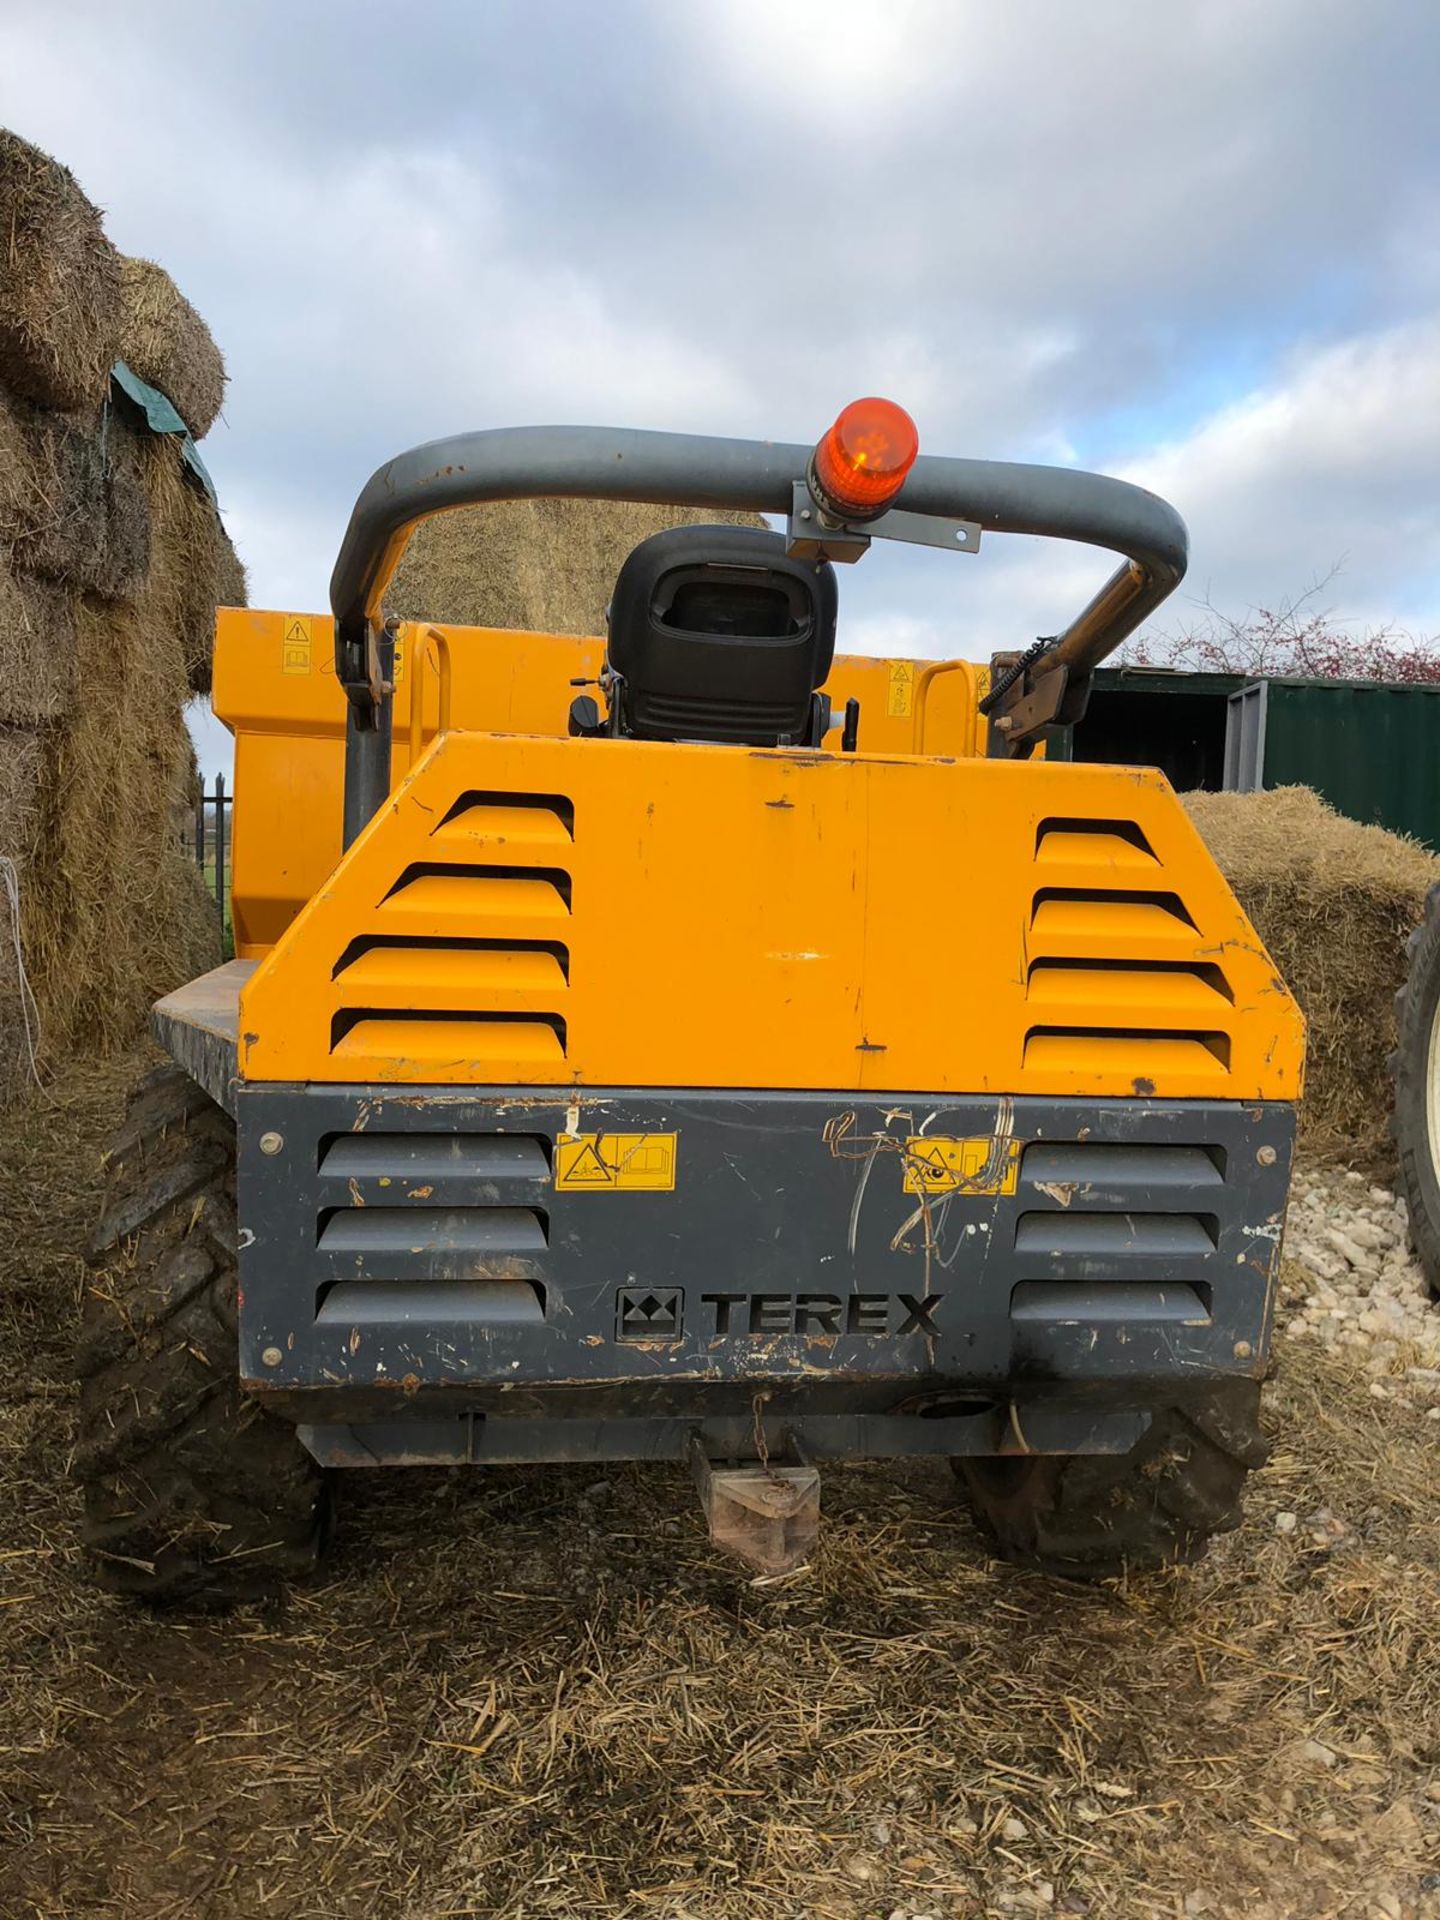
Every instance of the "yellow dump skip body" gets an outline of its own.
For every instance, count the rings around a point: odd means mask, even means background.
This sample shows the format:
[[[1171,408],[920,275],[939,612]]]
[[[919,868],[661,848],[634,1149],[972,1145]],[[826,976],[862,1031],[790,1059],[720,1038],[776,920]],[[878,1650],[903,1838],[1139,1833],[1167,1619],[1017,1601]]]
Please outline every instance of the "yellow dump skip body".
[[[597,670],[602,643],[555,636],[455,632],[452,730],[437,738],[423,628],[401,635],[393,796],[338,865],[343,700],[329,667],[329,622],[274,614],[224,613],[217,666],[217,710],[237,731],[234,912],[238,953],[262,960],[242,996],[240,1070],[246,1081],[808,1089],[1292,1101],[1300,1094],[1304,1034],[1298,1010],[1163,776],[1135,769],[987,760],[976,755],[978,670],[961,664],[839,659],[829,691],[862,700],[859,754],[563,738],[572,682]],[[409,705],[422,687],[418,733]]]
[[[1126,1452],[1159,1402],[1258,1377],[1265,1365],[1303,1043],[1298,1010],[1164,778],[1144,770],[985,758],[977,715],[983,673],[963,663],[837,659],[828,692],[861,701],[858,753],[566,737],[573,682],[597,671],[598,640],[403,628],[390,796],[340,856],[343,697],[331,671],[328,621],[250,612],[222,616],[215,703],[237,734],[233,970],[191,988],[176,1043],[226,1060],[213,1089],[238,1118],[242,1379],[327,1463],[749,1456],[760,1419],[776,1452],[794,1442],[814,1456]],[[447,655],[449,726],[437,724]]]

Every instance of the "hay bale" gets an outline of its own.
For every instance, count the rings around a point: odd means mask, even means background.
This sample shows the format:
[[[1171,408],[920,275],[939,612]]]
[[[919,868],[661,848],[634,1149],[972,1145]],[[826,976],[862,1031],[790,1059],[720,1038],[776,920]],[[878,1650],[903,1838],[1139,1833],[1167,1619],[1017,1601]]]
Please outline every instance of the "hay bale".
[[[191,694],[208,694],[211,687],[216,607],[246,605],[246,575],[215,506],[186,467],[177,441],[162,437],[152,443],[146,470],[146,484],[153,538],[153,556],[147,598],[155,617],[177,634]]]
[[[90,415],[65,414],[9,403],[6,431],[24,450],[11,484],[15,530],[11,544],[15,568],[114,601],[131,598],[143,584],[151,557],[143,469],[148,431],[134,423],[126,410],[107,402]]]
[[[100,216],[66,168],[8,130],[0,129],[0,384],[50,408],[73,411],[102,403],[119,346],[121,315],[120,258],[103,233]]]
[[[1406,977],[1406,941],[1421,917],[1427,891],[1440,877],[1440,859],[1412,840],[1342,817],[1309,789],[1294,787],[1253,794],[1191,794],[1183,797],[1187,810],[1308,1018],[1306,1090],[1301,1110],[1302,1140],[1316,1151],[1344,1153],[1381,1171],[1393,1166],[1389,1054],[1397,1043],[1392,999]]]
[[[541,499],[499,503],[446,513],[422,523],[411,540],[386,599],[386,611],[399,618],[586,635],[602,634],[614,581],[629,551],[647,536],[673,526],[709,524],[767,526],[760,516],[748,513],[598,501]]]
[[[203,320],[161,266],[143,258],[120,258],[122,311],[119,355],[139,377],[166,394],[196,440],[203,437],[214,423],[223,402],[226,374],[223,358]]]
[[[36,849],[43,817],[43,786],[46,767],[46,732],[32,727],[0,726],[0,855],[27,864]]]
[[[153,437],[148,428],[135,422],[127,406],[108,406],[102,428],[104,479],[104,538],[91,567],[91,592],[109,600],[131,600],[145,584],[151,564],[152,531],[144,476]]]
[[[196,867],[176,837],[173,795],[188,773],[191,749],[182,714],[188,691],[178,637],[157,621],[144,596],[133,608],[82,601],[77,611],[78,662],[82,685],[97,688],[97,697],[82,701],[54,745],[41,837],[25,912],[26,948],[46,1030],[47,1053],[77,1047],[106,1050],[132,1041],[154,999],[219,960],[220,926]]]
[[[36,486],[30,435],[31,410],[26,403],[16,400],[0,388],[0,553],[6,553],[28,528],[34,509]]]
[[[27,456],[18,480],[19,514],[12,548],[16,567],[40,577],[82,588],[88,584],[95,556],[104,545],[105,507],[104,449],[98,415],[89,419],[11,403],[10,431],[23,437]]]
[[[0,673],[0,727],[29,726],[64,717],[71,709],[76,693],[75,594],[60,585],[14,573],[0,564],[0,632],[4,645],[4,671]]]
[[[43,730],[0,726],[0,859],[14,865],[0,870],[0,1109],[29,1084],[32,1073],[31,1050],[41,1043],[35,1007],[24,987],[21,969],[23,950],[16,952],[17,927],[10,892],[12,883],[23,908],[30,884],[31,863],[41,836],[48,742]]]
[[[51,1060],[72,1048],[105,1051],[132,1043],[153,999],[219,960],[221,922],[185,843],[196,764],[184,717],[193,682],[208,685],[215,604],[244,597],[244,574],[208,498],[182,475],[179,438],[152,434],[140,411],[109,393],[121,334],[121,264],[68,172],[11,135],[0,131],[0,631],[7,646],[0,681],[0,851],[23,864],[23,949]],[[127,349],[135,370],[168,393],[196,431],[211,423],[223,392],[224,368],[203,324],[158,267],[137,261],[125,270]],[[18,969],[0,937],[0,1095],[16,1078]]]

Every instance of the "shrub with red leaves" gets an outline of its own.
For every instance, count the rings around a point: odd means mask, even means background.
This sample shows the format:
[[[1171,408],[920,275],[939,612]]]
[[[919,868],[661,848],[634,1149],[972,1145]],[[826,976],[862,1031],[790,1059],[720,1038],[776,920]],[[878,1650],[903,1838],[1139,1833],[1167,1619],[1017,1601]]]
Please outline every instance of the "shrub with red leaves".
[[[1230,617],[1207,605],[1200,623],[1183,632],[1139,639],[1123,655],[1126,664],[1259,677],[1367,680],[1406,684],[1440,684],[1440,635],[1424,640],[1390,627],[1354,634],[1333,623],[1329,613],[1306,611],[1307,595],[1276,610],[1252,609],[1242,618]]]

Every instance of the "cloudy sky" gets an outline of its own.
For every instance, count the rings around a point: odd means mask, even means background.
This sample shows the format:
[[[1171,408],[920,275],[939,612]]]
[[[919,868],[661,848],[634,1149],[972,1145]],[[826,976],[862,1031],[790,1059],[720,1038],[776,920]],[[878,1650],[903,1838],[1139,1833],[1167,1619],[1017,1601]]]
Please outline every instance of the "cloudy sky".
[[[0,119],[64,159],[103,208],[115,243],[164,263],[212,324],[232,372],[225,415],[204,446],[258,604],[320,609],[348,506],[371,469],[397,449],[461,428],[539,421],[615,423],[811,440],[849,396],[879,390],[911,408],[928,451],[1079,464],[1136,478],[1173,498],[1192,528],[1191,578],[1161,625],[1183,624],[1205,598],[1229,613],[1295,596],[1339,565],[1324,598],[1341,619],[1440,634],[1440,9],[1421,0],[1088,0],[412,0],[403,10],[362,0],[0,0]],[[885,549],[844,579],[842,643],[853,649],[984,653],[1052,629],[1108,571],[1103,558],[995,538],[978,559]]]

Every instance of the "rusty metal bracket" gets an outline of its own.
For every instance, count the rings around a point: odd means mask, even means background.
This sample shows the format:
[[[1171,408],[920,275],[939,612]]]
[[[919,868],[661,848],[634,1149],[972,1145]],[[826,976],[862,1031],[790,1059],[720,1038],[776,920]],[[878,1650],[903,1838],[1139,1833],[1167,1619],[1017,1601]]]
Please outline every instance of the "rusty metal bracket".
[[[1020,753],[1029,750],[1041,730],[1059,720],[1068,688],[1068,669],[1060,666],[1033,678],[1028,674],[1014,685],[1005,707],[991,718],[992,736],[1002,754]]]
[[[1068,725],[1083,717],[1092,677],[1085,671],[1077,671],[1053,657],[1053,642],[1023,655],[996,655],[993,665],[1000,678],[980,705],[980,711],[990,717],[990,757],[1023,757],[1030,755],[1041,732],[1047,727]]]
[[[809,1556],[818,1534],[820,1511],[820,1476],[812,1463],[776,1466],[767,1461],[753,1465],[713,1467],[698,1434],[690,1435],[690,1460],[712,1543],[763,1574],[779,1574],[793,1570]]]

